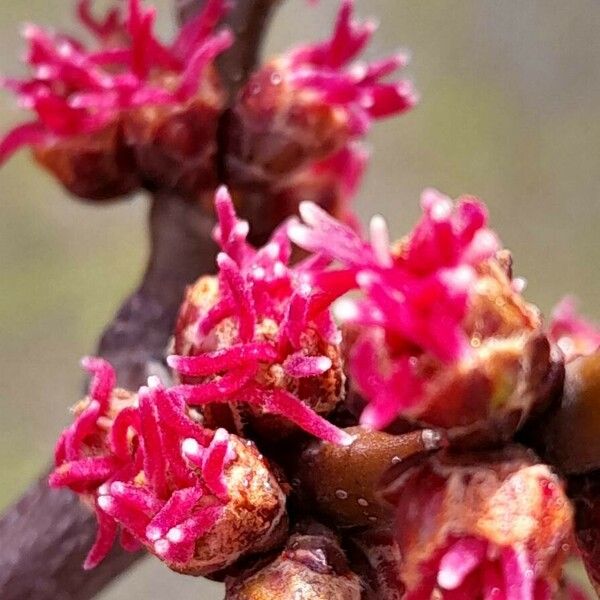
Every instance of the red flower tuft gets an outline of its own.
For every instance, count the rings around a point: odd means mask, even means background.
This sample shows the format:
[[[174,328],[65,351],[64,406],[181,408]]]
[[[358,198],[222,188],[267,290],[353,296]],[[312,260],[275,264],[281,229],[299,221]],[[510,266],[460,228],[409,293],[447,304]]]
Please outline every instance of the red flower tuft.
[[[216,208],[219,219],[216,237],[223,251],[218,257],[219,281],[203,278],[188,291],[188,299],[182,308],[176,334],[175,348],[182,356],[169,356],[169,365],[191,383],[174,388],[173,392],[193,407],[225,403],[236,409],[238,403],[248,403],[260,415],[278,415],[320,438],[336,443],[350,443],[352,438],[317,414],[328,414],[342,400],[343,382],[339,353],[339,333],[328,312],[328,302],[306,283],[310,262],[289,268],[291,249],[284,225],[276,231],[268,244],[257,250],[247,244],[248,223],[238,219],[226,189],[221,187],[216,198]]]
[[[140,0],[128,0],[127,16],[115,8],[102,20],[96,20],[91,14],[89,0],[82,0],[79,5],[79,17],[100,43],[99,48],[91,49],[71,37],[48,32],[34,25],[26,26],[24,34],[29,46],[26,61],[32,72],[31,79],[4,79],[1,84],[16,94],[21,105],[35,113],[35,119],[13,129],[0,144],[0,163],[22,146],[33,146],[39,161],[55,173],[68,189],[81,196],[96,199],[117,196],[135,189],[141,182],[130,173],[136,170],[135,161],[142,181],[164,176],[167,186],[176,176],[178,185],[184,174],[173,175],[173,161],[193,161],[192,165],[178,165],[180,169],[204,166],[216,126],[216,116],[222,108],[223,93],[212,67],[213,60],[233,42],[229,30],[213,31],[227,8],[224,0],[210,0],[199,14],[184,26],[172,44],[164,45],[153,33],[155,8],[144,8]],[[182,132],[182,124],[193,131],[197,144]],[[148,145],[154,146],[156,155],[151,162],[146,154]],[[196,115],[195,128],[189,122],[191,113]],[[111,181],[102,186],[93,177]],[[204,115],[201,126],[197,123],[198,114]]]
[[[386,492],[396,506],[396,536],[402,557],[400,575],[406,587],[406,600],[452,599],[501,598],[508,600],[548,600],[554,598],[560,584],[560,569],[570,550],[573,511],[559,479],[546,466],[535,463],[535,457],[519,447],[509,447],[495,453],[473,456],[452,456],[438,455],[420,466],[406,470]]]
[[[77,41],[62,35],[49,33],[34,25],[27,26],[23,32],[29,45],[26,61],[33,71],[33,77],[28,80],[4,79],[3,85],[18,95],[21,104],[35,112],[38,119],[13,130],[4,140],[0,148],[0,159],[5,159],[20,146],[52,143],[62,138],[102,129],[125,110],[155,105],[179,104],[187,101],[196,93],[203,69],[231,43],[231,34],[225,30],[213,36],[212,31],[224,12],[225,3],[221,0],[211,0],[203,12],[187,24],[170,46],[163,45],[152,33],[156,10],[143,8],[139,0],[129,0],[128,16],[124,19],[118,10],[111,11],[103,21],[96,21],[90,13],[89,0],[82,0],[79,5],[80,19],[104,42],[112,38],[126,38],[126,45],[89,50]]]
[[[318,43],[305,44],[273,58],[251,76],[240,92],[232,110],[231,135],[228,141],[226,163],[230,185],[235,189],[254,190],[265,185],[277,200],[277,208],[284,204],[286,215],[295,214],[298,202],[303,199],[313,199],[333,214],[344,219],[348,218],[347,201],[353,194],[366,162],[366,151],[358,146],[373,121],[404,112],[415,106],[417,96],[408,80],[386,81],[389,76],[407,64],[407,56],[400,54],[368,63],[351,63],[369,43],[376,28],[372,22],[361,23],[353,17],[354,0],[343,0],[331,38]]]
[[[61,437],[56,452],[56,469],[50,477],[50,486],[69,488],[81,494],[87,503],[94,507],[99,525],[97,539],[86,560],[85,568],[93,568],[105,557],[114,542],[119,526],[122,532],[121,543],[127,550],[144,546],[175,570],[197,574],[205,574],[229,565],[246,552],[267,548],[278,541],[276,533],[285,527],[285,498],[277,482],[256,450],[221,429],[213,432],[202,427],[189,416],[185,406],[155,380],[150,381],[151,386],[141,388],[137,397],[127,394],[128,404],[120,403],[123,393],[113,392],[114,374],[108,364],[98,359],[87,359],[86,366],[95,373],[86,407]],[[244,479],[252,472],[252,481]]]
[[[416,416],[426,409],[432,390],[425,385],[440,369],[446,373],[445,386],[452,382],[448,369],[460,364],[458,376],[475,366],[474,357],[482,339],[533,330],[536,322],[535,313],[518,298],[508,277],[494,258],[500,247],[497,237],[487,226],[487,212],[483,204],[473,198],[463,197],[454,207],[449,198],[429,189],[422,196],[423,216],[410,235],[391,247],[386,224],[380,216],[371,221],[369,243],[311,203],[302,204],[300,211],[306,225],[295,222],[289,228],[291,238],[303,248],[341,263],[342,269],[322,271],[313,275],[314,284],[327,289],[332,297],[341,296],[354,287],[363,291],[359,299],[344,299],[337,304],[337,314],[344,323],[357,327],[363,332],[352,352],[351,371],[356,384],[370,402],[362,417],[362,423],[379,428],[385,427],[400,413]],[[489,384],[484,381],[478,392],[489,395]],[[464,424],[472,415],[458,414]],[[503,297],[502,303],[495,303],[496,297]],[[440,426],[449,426],[448,422],[439,421]]]

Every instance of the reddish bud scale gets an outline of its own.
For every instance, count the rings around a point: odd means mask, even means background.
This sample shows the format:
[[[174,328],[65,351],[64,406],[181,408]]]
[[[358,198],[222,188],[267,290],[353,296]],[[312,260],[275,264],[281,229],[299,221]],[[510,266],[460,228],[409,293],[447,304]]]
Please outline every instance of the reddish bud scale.
[[[72,38],[47,32],[35,26],[29,26],[24,33],[30,45],[27,61],[33,72],[30,80],[3,79],[3,85],[15,93],[24,106],[35,112],[34,120],[12,130],[0,144],[0,162],[24,145],[32,146],[38,159],[75,195],[95,200],[113,198],[133,191],[141,185],[153,188],[159,186],[194,196],[201,186],[214,186],[214,161],[217,118],[224,106],[224,93],[212,65],[216,56],[232,43],[229,31],[213,32],[225,11],[224,0],[210,0],[202,11],[184,27],[170,46],[163,45],[152,33],[156,10],[142,6],[140,0],[128,0],[126,17],[115,9],[103,21],[93,19],[88,1],[80,0],[79,17],[98,39],[100,47],[93,51]]]
[[[396,508],[396,535],[403,558],[401,574],[409,600],[427,600],[434,595],[441,598],[490,598],[496,596],[510,600],[538,600],[551,598],[558,586],[562,562],[569,551],[569,543],[572,532],[572,510],[559,480],[545,465],[536,464],[534,455],[517,447],[508,447],[494,454],[479,456],[454,456],[436,455],[419,467],[407,469],[383,494]]]
[[[400,571],[401,559],[400,550],[391,530],[385,527],[367,529],[352,533],[349,542],[349,557],[352,567],[361,577],[363,584],[363,593],[362,600],[403,600],[405,591],[404,585],[400,578]]]
[[[245,442],[223,430],[211,431],[202,427],[189,416],[184,405],[156,381],[140,389],[138,397],[127,395],[128,402],[119,404],[121,397],[113,390],[114,374],[105,361],[95,359],[88,367],[96,373],[85,408],[79,411],[75,423],[61,436],[56,453],[56,469],[49,480],[54,487],[67,487],[82,495],[85,501],[93,506],[98,518],[98,537],[86,560],[85,568],[92,568],[107,555],[121,527],[123,547],[131,550],[144,546],[173,569],[180,572],[205,575],[223,569],[249,553],[265,551],[278,544],[287,529],[285,495],[267,464],[251,442]]]
[[[352,439],[324,419],[342,401],[344,380],[339,351],[339,334],[326,309],[312,312],[311,305],[314,291],[303,283],[305,276],[303,266],[289,268],[291,249],[284,228],[277,230],[267,245],[257,251],[247,243],[248,224],[238,219],[227,191],[223,188],[218,192],[216,204],[219,224],[215,234],[224,252],[218,257],[219,279],[203,277],[189,289],[177,323],[174,346],[179,355],[170,357],[169,364],[179,373],[184,383],[173,391],[191,405],[202,406],[206,422],[211,426],[225,426],[239,432],[244,431],[246,423],[263,439],[274,441],[293,431],[292,423],[317,436],[335,443],[349,443]]]

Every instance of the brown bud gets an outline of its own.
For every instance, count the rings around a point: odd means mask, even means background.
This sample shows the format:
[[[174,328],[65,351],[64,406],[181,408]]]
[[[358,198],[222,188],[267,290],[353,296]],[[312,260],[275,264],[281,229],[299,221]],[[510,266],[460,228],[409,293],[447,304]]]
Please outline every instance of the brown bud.
[[[226,600],[271,600],[276,599],[329,600],[361,600],[361,584],[357,575],[350,570],[346,557],[333,532],[324,527],[314,524],[305,527],[290,537],[284,551],[272,562],[265,567],[244,572],[236,578],[229,578],[226,582]]]
[[[352,427],[344,430],[357,438],[350,446],[337,446],[321,441],[311,442],[298,457],[296,465],[292,470],[291,480],[308,503],[312,503],[317,511],[342,526],[373,525],[390,520],[392,515],[388,506],[380,502],[377,493],[380,481],[387,470],[416,455],[427,454],[442,447],[444,439],[436,430],[426,429],[397,436],[382,432],[366,430],[360,427]]]
[[[577,358],[567,364],[563,397],[559,408],[549,414],[539,426],[536,437],[542,444],[544,457],[566,473],[583,473],[600,468],[600,351],[590,355]]]
[[[438,372],[427,383],[428,406],[420,412],[418,420],[424,424],[447,429],[449,438],[453,445],[466,448],[487,446],[509,441],[513,436],[531,417],[544,411],[557,398],[564,376],[564,366],[560,352],[550,344],[546,336],[538,331],[529,335],[489,339],[470,361],[449,366]]]
[[[274,182],[304,166],[310,161],[321,159],[342,147],[349,137],[348,117],[346,112],[331,104],[324,102],[310,90],[296,87],[286,79],[287,60],[283,57],[274,60],[252,76],[240,93],[232,112],[231,134],[227,151],[227,168],[234,185],[253,182],[258,183]]]

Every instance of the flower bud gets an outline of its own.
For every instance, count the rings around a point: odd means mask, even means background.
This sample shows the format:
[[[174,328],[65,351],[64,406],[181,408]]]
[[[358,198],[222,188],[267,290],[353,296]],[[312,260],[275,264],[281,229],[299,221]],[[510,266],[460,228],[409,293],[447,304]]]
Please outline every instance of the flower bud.
[[[531,453],[518,447],[507,447],[501,451],[485,455],[435,455],[419,466],[407,469],[383,494],[396,508],[395,534],[403,557],[400,575],[407,589],[406,599],[463,597],[467,598],[498,597],[526,599],[551,597],[558,587],[561,566],[570,549],[569,544],[572,533],[572,510],[559,479],[544,465],[538,464]]]
[[[141,387],[135,402],[129,402],[125,407],[103,404],[98,400],[110,393],[107,364],[100,361],[102,371],[92,384],[91,403],[63,435],[57,447],[57,468],[49,479],[53,487],[67,487],[80,494],[95,510],[99,525],[97,539],[86,560],[85,568],[95,567],[108,553],[120,528],[122,545],[129,550],[144,547],[175,571],[196,575],[204,575],[223,570],[249,554],[267,551],[281,543],[287,532],[286,498],[278,479],[252,442],[247,442],[222,430],[211,431],[202,427],[192,418],[184,405],[152,378],[151,387]]]
[[[344,553],[332,531],[316,524],[310,524],[290,537],[283,552],[272,562],[264,567],[244,572],[236,578],[231,578],[226,581],[226,600],[270,600],[276,598],[301,598],[305,600],[361,600],[361,583],[356,574],[351,571]]]
[[[249,169],[253,171],[252,179],[265,180],[291,172],[315,160],[321,160],[341,149],[351,138],[364,135],[373,120],[405,111],[415,104],[416,96],[408,81],[385,83],[380,80],[406,64],[407,56],[399,55],[366,64],[358,64],[353,67],[346,66],[367,45],[375,30],[373,22],[361,23],[353,18],[353,0],[343,0],[331,38],[323,42],[301,46],[273,59],[253,75],[241,91],[233,111],[235,120],[233,141],[229,149],[231,169],[235,175],[237,169]]]
[[[314,285],[329,285],[331,297],[341,296],[354,287],[360,289],[361,297],[350,299],[343,298],[336,304],[336,314],[355,340],[349,353],[351,387],[360,391],[368,402],[361,416],[361,424],[381,429],[391,425],[399,416],[422,426],[443,427],[452,441],[466,446],[481,446],[509,440],[531,415],[543,411],[555,398],[563,376],[562,358],[545,337],[537,309],[522,299],[519,282],[511,278],[508,255],[502,253],[495,233],[487,227],[487,212],[483,203],[465,196],[454,205],[450,199],[431,189],[422,194],[423,217],[410,234],[391,246],[386,225],[381,217],[372,218],[369,242],[309,202],[299,206],[304,223],[293,222],[289,230],[292,240],[307,250],[342,263],[340,271],[323,270],[312,274]]]
[[[184,26],[172,44],[166,46],[153,35],[155,9],[143,7],[140,0],[128,0],[126,17],[116,8],[102,21],[92,17],[88,0],[80,0],[79,16],[100,44],[95,50],[68,36],[47,32],[34,25],[24,29],[29,48],[26,61],[33,74],[26,80],[4,79],[1,84],[17,95],[21,103],[35,113],[34,120],[13,129],[0,144],[0,162],[23,146],[31,146],[39,162],[48,169],[75,195],[92,200],[104,200],[132,192],[140,186],[173,190],[194,197],[200,185],[214,186],[217,119],[224,106],[224,93],[212,64],[216,56],[231,44],[233,36],[227,31],[212,33],[226,9],[224,0],[210,0],[202,11]]]
[[[218,258],[219,278],[202,278],[188,290],[177,324],[174,346],[179,355],[169,357],[168,361],[184,383],[173,391],[192,406],[201,406],[208,427],[225,427],[238,433],[252,431],[262,440],[276,441],[294,432],[297,426],[317,436],[335,443],[349,443],[351,438],[324,419],[343,399],[344,381],[339,348],[339,333],[327,310],[327,303],[322,308],[316,305],[314,292],[303,280],[306,266],[288,267],[291,250],[284,228],[277,230],[268,244],[257,251],[245,242],[249,224],[237,219],[228,192],[223,188],[218,192],[216,202],[219,224],[216,235],[223,251]]]

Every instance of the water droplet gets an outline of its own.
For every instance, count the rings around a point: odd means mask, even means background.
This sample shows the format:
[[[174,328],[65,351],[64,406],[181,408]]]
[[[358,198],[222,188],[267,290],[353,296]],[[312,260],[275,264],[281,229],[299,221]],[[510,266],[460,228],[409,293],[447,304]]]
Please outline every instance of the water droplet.
[[[348,498],[348,494],[345,490],[339,489],[337,491],[336,489],[335,495],[338,499],[343,500],[347,499]]]
[[[391,461],[393,465],[400,463],[402,459],[398,456],[394,456]]]
[[[357,502],[360,506],[365,507],[369,506],[369,502],[364,498],[359,498],[357,501]]]
[[[276,86],[280,84],[282,80],[282,77],[280,73],[276,71],[275,71],[271,74],[270,79],[271,83]]]

